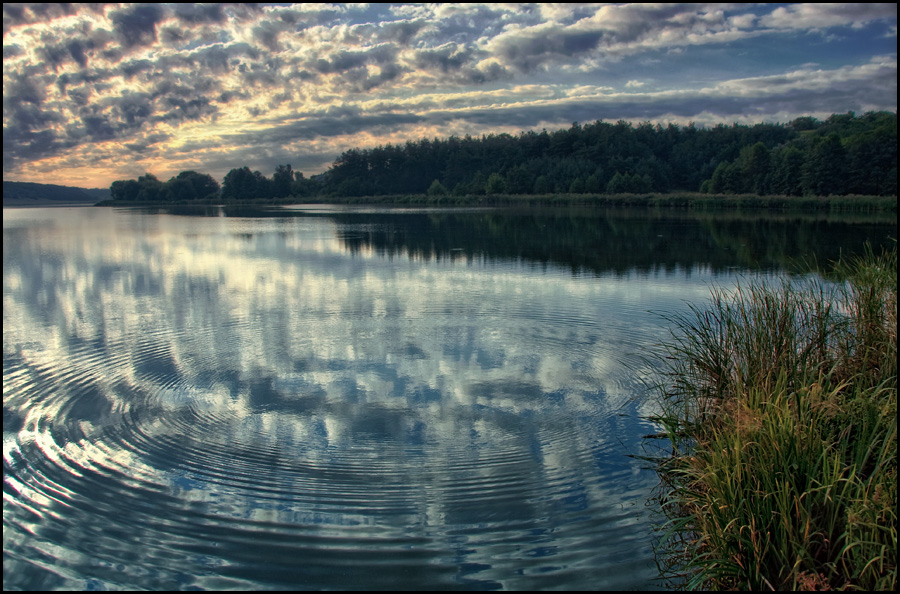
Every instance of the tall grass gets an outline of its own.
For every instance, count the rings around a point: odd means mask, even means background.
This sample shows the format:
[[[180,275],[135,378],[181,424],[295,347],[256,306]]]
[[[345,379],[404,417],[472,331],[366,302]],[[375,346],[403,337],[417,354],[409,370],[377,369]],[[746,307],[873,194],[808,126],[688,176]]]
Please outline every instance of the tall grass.
[[[655,417],[671,443],[671,452],[653,459],[662,482],[657,496],[664,514],[658,556],[663,574],[687,589],[895,589],[897,584],[897,247],[876,256],[869,248],[862,257],[838,263],[829,282],[785,279],[772,283],[750,281],[731,291],[714,290],[709,304],[672,319],[671,335],[658,354],[666,363],[665,380],[658,391],[660,415]]]

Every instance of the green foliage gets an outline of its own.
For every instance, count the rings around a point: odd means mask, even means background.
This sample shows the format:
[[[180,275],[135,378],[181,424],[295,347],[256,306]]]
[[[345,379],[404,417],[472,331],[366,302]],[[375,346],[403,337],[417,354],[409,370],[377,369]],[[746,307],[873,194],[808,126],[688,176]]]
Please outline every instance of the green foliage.
[[[112,183],[110,189],[111,198],[116,201],[143,203],[165,202],[174,203],[180,203],[201,200],[207,201],[215,199],[218,195],[219,185],[210,175],[191,171],[184,171],[171,178],[166,183],[160,182],[152,173],[147,173],[136,180],[119,180]]]
[[[821,196],[857,194],[891,196],[896,194],[897,164],[897,122],[895,113],[869,112],[860,117],[850,112],[846,114],[833,114],[824,123],[810,117],[796,119],[788,126],[794,135],[778,146],[762,141],[743,146],[735,159],[725,158],[719,161],[704,188],[712,193],[742,193]]]
[[[485,187],[485,193],[491,195],[504,193],[506,190],[506,183],[502,176],[495,172],[488,177]]]
[[[274,197],[273,181],[264,177],[260,171],[251,172],[249,168],[245,166],[244,167],[232,169],[224,178],[222,189],[222,198],[227,201],[270,198]]]
[[[429,196],[445,196],[449,194],[449,192],[445,186],[441,184],[439,180],[435,179],[429,187],[426,193]]]
[[[516,165],[508,170],[504,178],[506,192],[513,194],[530,194],[532,191],[532,182],[529,174],[523,165]]]
[[[798,196],[802,195],[801,175],[804,161],[804,153],[796,147],[791,146],[774,152],[772,159],[772,173],[770,183],[770,191],[775,195]]]
[[[550,182],[546,175],[539,175],[535,181],[534,187],[533,189],[534,193],[539,195],[544,194],[548,194],[553,191],[553,187]]]
[[[56,185],[25,182],[14,182],[3,180],[3,205],[28,205],[78,203],[95,203],[109,197],[109,190],[87,189]]]
[[[272,197],[277,198],[283,198],[291,195],[292,185],[294,179],[294,175],[290,164],[284,165],[278,164],[274,173],[272,181]]]
[[[455,196],[558,194],[624,194],[700,192],[714,194],[776,194],[786,196],[897,195],[897,126],[895,113],[871,112],[858,117],[851,113],[833,115],[824,122],[811,118],[798,118],[789,124],[721,125],[703,129],[693,126],[595,122],[559,130],[458,138],[411,140],[402,145],[389,144],[368,149],[352,148],[341,154],[326,173],[309,180],[288,165],[278,165],[270,178],[245,166],[231,169],[222,182],[221,197],[224,201],[267,200],[286,201],[297,197],[342,199],[371,196],[426,195],[436,179]],[[170,180],[163,185],[148,174],[137,180],[118,180],[109,188],[114,200],[133,202],[210,200],[215,193],[209,184],[191,183],[193,195],[186,185]]]
[[[837,134],[833,132],[826,137],[817,139],[804,162],[801,177],[801,182],[804,194],[815,195],[846,194],[846,153]]]
[[[627,174],[623,174],[617,171],[607,185],[606,190],[607,194],[640,193],[648,193],[651,189],[651,181],[648,175]]]
[[[118,180],[113,182],[110,187],[111,196],[113,200],[122,201],[136,201],[142,185],[136,180],[131,179],[129,180]],[[143,178],[154,177],[148,174]]]
[[[672,445],[672,453],[655,460],[662,482],[659,499],[667,519],[659,552],[663,569],[691,589],[896,589],[897,573],[897,410],[897,252],[893,251],[840,263],[833,274],[847,283],[828,288],[821,283],[783,280],[779,286],[754,281],[731,292],[715,290],[708,308],[694,307],[690,315],[675,318],[671,338],[659,354],[667,367],[667,381],[660,387],[657,418]]]
[[[577,176],[571,183],[569,187],[568,192],[572,194],[583,194],[585,191],[585,183],[583,178]]]

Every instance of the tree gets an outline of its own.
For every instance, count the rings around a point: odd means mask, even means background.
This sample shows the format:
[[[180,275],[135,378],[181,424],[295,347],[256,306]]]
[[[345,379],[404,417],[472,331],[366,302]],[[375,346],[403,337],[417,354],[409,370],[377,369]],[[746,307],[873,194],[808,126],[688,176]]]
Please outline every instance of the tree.
[[[602,192],[602,188],[601,183],[599,177],[595,174],[590,174],[585,181],[585,192],[593,194],[598,194]]]
[[[219,185],[210,175],[199,173],[195,171],[181,171],[173,180],[184,180],[190,185],[192,192],[186,190],[179,190],[180,195],[186,196],[193,195],[189,200],[198,199],[211,199],[218,195],[219,189]]]
[[[430,186],[427,191],[427,196],[445,196],[449,194],[448,190],[439,180],[435,179]]]
[[[294,175],[291,164],[285,165],[277,165],[276,169],[273,175],[272,184],[272,192],[274,198],[283,198],[291,195],[292,183],[294,180]]]
[[[111,196],[114,200],[129,201],[136,201],[141,188],[141,187],[139,182],[133,179],[127,180],[118,180],[113,182],[110,187]]]
[[[649,175],[623,174],[617,171],[607,185],[606,190],[608,194],[635,193],[646,193],[651,191],[652,185]]]
[[[743,175],[743,180],[741,191],[748,191],[761,195],[768,192],[770,170],[771,162],[769,150],[762,142],[758,142],[750,147],[745,147],[742,151],[739,159]]]
[[[136,198],[138,201],[147,202],[157,201],[162,199],[162,195],[164,184],[157,179],[152,173],[147,173],[137,179],[140,189]]]
[[[252,198],[256,197],[256,179],[248,167],[244,167],[232,169],[226,175],[223,181],[222,190],[222,198],[228,200],[236,200]]]
[[[553,188],[550,183],[546,175],[541,175],[536,178],[533,190],[535,194],[548,194],[552,192]]]
[[[504,179],[499,173],[495,172],[488,177],[485,187],[485,192],[488,194],[500,194],[505,192],[506,186]]]
[[[734,163],[722,161],[716,168],[710,180],[709,188],[709,192],[714,194],[731,193],[737,193],[741,191],[741,187],[740,170],[736,167]]]
[[[516,165],[508,170],[505,177],[505,184],[507,193],[514,194],[527,194],[531,192],[531,180],[529,175],[525,168],[521,165]]]
[[[774,152],[772,158],[772,169],[770,191],[778,195],[795,196],[800,196],[802,192],[801,178],[804,159],[804,153],[795,146],[789,146]]]
[[[264,176],[259,170],[253,172],[254,190],[253,198],[273,198],[273,191],[272,180]]]
[[[585,192],[585,183],[583,177],[576,177],[571,183],[569,187],[568,192],[572,194],[580,194]]]
[[[196,191],[190,181],[184,177],[172,177],[166,184],[166,195],[171,202],[185,202],[194,200],[198,197]]]
[[[845,193],[846,181],[845,175],[846,165],[846,153],[837,134],[832,132],[815,145],[803,166],[801,181],[804,194],[825,196],[830,195],[840,195]]]

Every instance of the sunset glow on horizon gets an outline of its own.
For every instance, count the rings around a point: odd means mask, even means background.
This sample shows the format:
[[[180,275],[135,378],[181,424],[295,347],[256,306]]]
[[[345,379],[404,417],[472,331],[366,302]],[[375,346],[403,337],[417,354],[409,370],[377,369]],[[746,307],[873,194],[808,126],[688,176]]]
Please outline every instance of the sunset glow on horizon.
[[[269,176],[278,164],[288,163],[308,176],[325,171],[344,150],[426,138],[552,130],[595,120],[708,125],[789,121],[804,114],[824,118],[833,113],[897,110],[896,4],[312,4],[247,6],[231,4],[8,4],[4,4],[4,180],[95,188],[150,172],[163,181],[186,169],[208,173],[220,181],[231,168],[245,166]]]

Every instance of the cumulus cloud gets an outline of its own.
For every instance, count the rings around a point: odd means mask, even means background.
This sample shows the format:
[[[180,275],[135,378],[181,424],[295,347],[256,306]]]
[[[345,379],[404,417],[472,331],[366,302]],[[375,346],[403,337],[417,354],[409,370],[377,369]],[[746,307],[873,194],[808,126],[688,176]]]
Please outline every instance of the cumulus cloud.
[[[315,174],[352,146],[461,132],[476,134],[600,119],[718,116],[728,121],[744,118],[896,108],[896,7],[892,5],[594,5],[433,4],[429,5],[326,5],[144,4],[126,5],[4,4],[4,175],[11,179],[45,179],[46,172],[65,172],[73,186],[102,178],[104,184],[139,166],[172,171],[190,145],[197,168],[204,170],[204,155],[219,178],[232,167],[246,164],[268,173],[294,150]],[[841,62],[804,67],[819,60],[821,43],[844,43]],[[796,36],[797,31],[829,31],[834,28],[864,34],[864,42],[852,37]],[[102,155],[116,156],[103,165]]]
[[[897,15],[897,3],[824,3],[822,4],[798,4],[778,7],[760,19],[761,24],[768,27],[806,30],[842,26],[847,26],[859,28],[872,21],[896,19]]]

